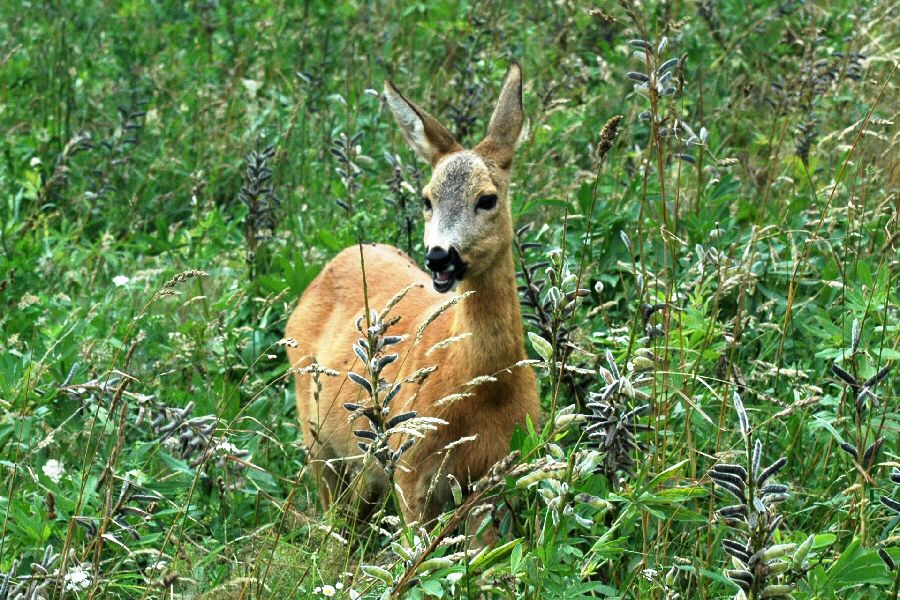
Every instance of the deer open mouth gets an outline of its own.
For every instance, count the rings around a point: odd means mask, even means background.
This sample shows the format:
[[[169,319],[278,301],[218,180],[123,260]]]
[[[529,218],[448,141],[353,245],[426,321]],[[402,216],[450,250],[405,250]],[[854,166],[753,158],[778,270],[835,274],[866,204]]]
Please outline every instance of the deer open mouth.
[[[466,265],[460,260],[454,260],[445,270],[439,271],[432,271],[432,280],[434,289],[440,293],[445,293],[453,290],[456,286],[458,282],[462,279],[466,269]]]

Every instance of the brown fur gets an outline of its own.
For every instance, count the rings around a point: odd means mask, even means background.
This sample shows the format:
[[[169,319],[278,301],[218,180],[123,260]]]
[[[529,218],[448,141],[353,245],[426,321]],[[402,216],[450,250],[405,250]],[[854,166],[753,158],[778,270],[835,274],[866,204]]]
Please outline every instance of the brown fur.
[[[435,167],[426,191],[434,208],[427,215],[426,238],[453,234],[453,243],[469,267],[459,290],[476,292],[441,315],[425,331],[422,341],[413,343],[418,326],[433,309],[451,297],[434,291],[431,280],[404,252],[386,245],[363,246],[369,306],[380,311],[391,297],[406,286],[414,286],[390,313],[403,317],[388,333],[408,337],[393,349],[402,358],[385,369],[384,378],[396,382],[423,366],[439,367],[421,386],[406,385],[392,405],[392,414],[414,410],[421,416],[439,417],[450,423],[428,434],[409,451],[395,477],[405,501],[403,508],[407,520],[433,519],[450,500],[445,474],[452,473],[464,486],[482,477],[490,466],[506,454],[513,429],[528,416],[536,423],[539,407],[535,377],[530,367],[511,368],[525,357],[520,309],[511,247],[513,232],[508,200],[509,166],[523,120],[520,71],[514,64],[507,76],[485,140],[472,151],[463,151],[436,120],[401,96],[389,83],[385,85],[391,106],[408,142]],[[359,247],[351,247],[336,256],[306,290],[288,322],[286,335],[298,341],[298,347],[288,351],[291,367],[304,367],[313,361],[341,372],[341,378],[322,378],[323,387],[316,404],[309,374],[296,376],[297,408],[325,506],[331,504],[335,492],[350,481],[340,459],[360,454],[352,430],[367,427],[362,419],[350,424],[343,403],[365,401],[359,387],[346,379],[348,370],[363,371],[351,347],[358,336],[354,322],[365,306]],[[375,469],[356,478],[353,491],[357,498],[372,503],[383,493],[385,477]],[[474,210],[479,194],[497,194],[498,206],[490,212]],[[471,335],[425,357],[426,351],[440,341],[465,333]],[[462,391],[474,394],[445,406],[436,406],[437,400]],[[455,447],[447,457],[444,447],[461,437],[476,435],[476,441]],[[466,383],[481,375],[494,375],[498,381],[467,388]]]

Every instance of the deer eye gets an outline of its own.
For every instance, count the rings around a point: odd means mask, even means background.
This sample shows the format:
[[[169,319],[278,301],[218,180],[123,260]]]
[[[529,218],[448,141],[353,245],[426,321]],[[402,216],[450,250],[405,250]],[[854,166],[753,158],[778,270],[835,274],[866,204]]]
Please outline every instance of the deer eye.
[[[476,206],[476,210],[480,209],[483,210],[491,210],[496,206],[497,202],[497,196],[493,194],[488,194],[490,195],[485,195],[478,198]]]
[[[422,196],[421,199],[424,210],[428,211],[432,211],[432,206],[431,202],[426,196]]]

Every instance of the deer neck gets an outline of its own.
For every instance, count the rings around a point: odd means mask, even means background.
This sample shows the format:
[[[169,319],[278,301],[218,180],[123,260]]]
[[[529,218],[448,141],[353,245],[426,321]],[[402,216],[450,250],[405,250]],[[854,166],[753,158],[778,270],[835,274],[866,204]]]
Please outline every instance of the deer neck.
[[[510,248],[491,268],[475,277],[462,279],[459,292],[475,292],[460,303],[454,312],[453,335],[471,333],[464,341],[451,347],[454,363],[471,365],[471,376],[490,374],[511,367],[525,357],[521,314],[512,249]]]

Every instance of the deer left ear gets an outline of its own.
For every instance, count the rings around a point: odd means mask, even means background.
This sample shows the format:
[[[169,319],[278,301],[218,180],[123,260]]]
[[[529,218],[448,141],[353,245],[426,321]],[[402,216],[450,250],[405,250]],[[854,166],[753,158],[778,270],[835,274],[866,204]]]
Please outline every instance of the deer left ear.
[[[503,81],[499,97],[490,121],[485,139],[474,150],[494,160],[501,168],[508,169],[511,164],[517,143],[522,132],[525,118],[522,94],[522,75],[520,66],[514,62],[509,68]]]
[[[404,138],[417,155],[435,165],[442,156],[452,152],[462,150],[449,131],[435,118],[415,104],[404,97],[390,81],[385,81],[384,90],[388,105],[397,123]]]

